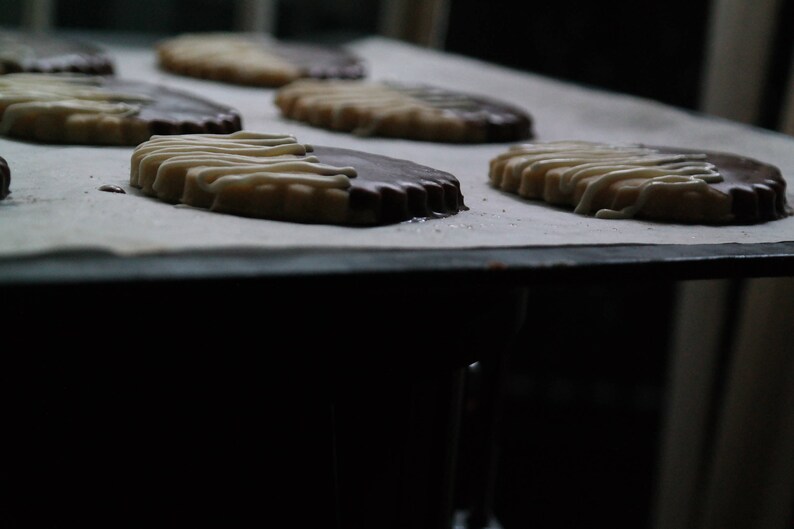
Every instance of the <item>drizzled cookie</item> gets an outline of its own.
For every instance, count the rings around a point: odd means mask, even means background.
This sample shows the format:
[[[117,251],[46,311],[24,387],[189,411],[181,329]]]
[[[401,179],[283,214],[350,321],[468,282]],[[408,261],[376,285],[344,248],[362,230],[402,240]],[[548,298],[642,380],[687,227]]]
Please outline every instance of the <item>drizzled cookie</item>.
[[[156,48],[159,65],[164,70],[186,76],[214,80],[234,84],[268,87],[278,87],[300,78],[335,79],[355,79],[364,77],[365,71],[363,61],[344,48],[303,43],[284,42],[256,34],[217,32],[189,33],[161,41]]]
[[[235,109],[180,91],[162,86],[110,77],[91,76],[79,74],[29,74],[20,73],[0,76],[0,135],[47,143],[110,145],[136,145],[149,139],[153,134],[214,133],[227,133],[240,130],[242,126],[239,114]]]
[[[130,184],[145,193],[170,203],[178,203],[236,215],[293,222],[369,226],[449,216],[466,209],[457,179],[450,174],[409,161],[351,150],[300,144],[293,135],[241,131],[233,134],[212,134],[156,136],[135,148],[131,161]]]
[[[559,141],[516,145],[489,161],[489,180],[494,187],[530,199],[539,199],[551,204],[570,207],[578,214],[611,219],[636,218],[670,222],[716,224],[748,224],[780,219],[793,213],[785,197],[786,183],[777,167],[757,160],[727,153],[635,145],[621,145],[579,141]]]
[[[437,142],[478,143],[517,141],[532,137],[532,119],[525,111],[506,103],[436,87],[385,82],[300,80],[283,87],[276,92],[275,102],[284,116],[322,128],[346,132],[361,136],[378,136]]]

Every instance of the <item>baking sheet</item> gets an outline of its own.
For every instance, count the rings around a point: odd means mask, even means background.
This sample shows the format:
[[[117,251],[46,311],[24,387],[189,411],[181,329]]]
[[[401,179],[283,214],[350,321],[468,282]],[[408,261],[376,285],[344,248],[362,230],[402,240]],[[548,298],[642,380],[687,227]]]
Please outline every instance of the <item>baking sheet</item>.
[[[273,89],[242,87],[176,76],[157,70],[152,46],[121,45],[111,40],[102,43],[116,57],[117,75],[181,88],[240,109],[246,130],[293,133],[301,142],[357,149],[410,160],[453,173],[460,181],[468,210],[448,218],[371,228],[310,225],[237,217],[179,205],[171,205],[143,195],[128,184],[131,147],[47,146],[0,138],[0,152],[12,169],[11,195],[0,203],[0,258],[53,251],[95,249],[127,255],[189,250],[221,250],[231,248],[428,248],[441,249],[613,244],[678,244],[771,243],[794,240],[794,217],[755,226],[712,227],[662,224],[635,220],[609,220],[586,217],[491,189],[487,178],[488,160],[507,149],[507,144],[453,145],[390,139],[360,138],[346,134],[325,131],[282,119],[272,101]],[[632,142],[729,151],[767,161],[780,167],[791,190],[794,173],[794,137],[692,113],[640,98],[596,90],[384,38],[374,37],[353,41],[347,46],[366,60],[370,78],[423,82],[500,98],[524,108],[533,116],[538,140],[579,139],[599,141]],[[100,185],[121,185],[126,194],[99,191]]]

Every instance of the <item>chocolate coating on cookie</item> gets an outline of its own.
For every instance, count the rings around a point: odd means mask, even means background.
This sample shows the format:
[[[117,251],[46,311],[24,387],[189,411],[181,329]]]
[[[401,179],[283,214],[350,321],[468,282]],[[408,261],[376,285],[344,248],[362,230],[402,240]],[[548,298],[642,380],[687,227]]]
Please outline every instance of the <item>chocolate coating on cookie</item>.
[[[30,73],[17,73],[0,76],[0,134],[28,140],[49,143],[104,145],[137,145],[155,135],[167,135],[197,133],[229,133],[239,131],[242,127],[240,113],[233,108],[184,91],[142,81],[128,80],[112,77],[65,73],[50,74]]]
[[[345,49],[333,46],[325,47],[311,44],[287,42],[279,42],[271,47],[271,52],[297,67],[301,73],[299,77],[318,79],[359,79],[365,77],[366,69],[362,60],[358,57]]]
[[[299,143],[296,137],[288,134],[241,131],[226,135],[209,134],[170,136],[156,136],[136,147],[131,157],[130,184],[148,195],[170,203],[178,203],[228,214],[301,223],[319,223],[355,226],[370,226],[445,217],[466,209],[458,180],[451,174],[409,161],[353,150]]]
[[[767,163],[730,153],[635,144],[613,144],[572,140],[517,144],[490,160],[489,179],[496,188],[530,199],[540,199],[550,204],[571,207],[575,213],[605,219],[622,219],[633,218],[663,222],[710,224],[714,225],[759,223],[779,219],[793,213],[786,201],[786,183],[777,167]]]
[[[241,116],[236,109],[181,90],[145,82],[107,78],[101,86],[115,92],[129,93],[149,98],[140,104],[140,111],[134,118],[148,123],[149,136],[198,133],[214,133],[223,134],[239,131],[242,126]]]
[[[314,146],[313,151],[324,163],[339,166],[354,166],[358,175],[351,179],[350,198],[350,210],[375,210],[379,212],[379,223],[393,223],[411,220],[446,217],[468,209],[464,202],[459,182],[452,174],[405,160],[353,150],[320,146]]]
[[[77,39],[41,34],[31,34],[7,30],[0,32],[0,73],[31,72],[45,73],[66,72],[100,75],[113,75],[115,68],[113,60],[103,49],[93,43]]]
[[[480,131],[476,136],[481,137],[483,142],[499,142],[518,141],[530,139],[534,136],[533,129],[533,120],[527,112],[514,105],[493,99],[475,95],[453,91],[427,85],[416,85],[394,84],[390,86],[430,105],[460,117],[469,127]]]
[[[725,152],[707,151],[699,151],[666,147],[653,147],[662,152],[697,152],[706,154],[706,160],[714,165],[722,176],[724,181],[710,184],[714,189],[731,196],[731,210],[736,224],[751,224],[781,219],[792,214],[792,210],[786,199],[786,183],[778,167],[755,159]]]
[[[480,143],[518,141],[533,137],[532,120],[527,112],[506,102],[432,86],[415,84],[346,80],[324,81],[303,79],[289,84],[277,90],[274,101],[284,116],[316,126],[351,133],[359,136],[386,137],[452,143]]]
[[[2,157],[0,157],[0,199],[6,198],[10,193],[10,186],[11,174],[9,166],[6,160]]]
[[[269,87],[278,87],[302,78],[321,79],[357,79],[366,75],[364,64],[360,58],[342,47],[298,42],[287,42],[252,33],[206,32],[202,33],[187,33],[161,41],[156,48],[159,65],[163,69],[176,74],[234,84]]]

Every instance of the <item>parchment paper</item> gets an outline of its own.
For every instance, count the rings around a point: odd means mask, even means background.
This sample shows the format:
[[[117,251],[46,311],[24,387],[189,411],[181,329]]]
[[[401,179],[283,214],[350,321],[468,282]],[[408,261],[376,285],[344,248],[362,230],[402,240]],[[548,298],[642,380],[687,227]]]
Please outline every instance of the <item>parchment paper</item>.
[[[400,140],[363,138],[318,129],[281,119],[272,101],[274,90],[243,87],[176,76],[157,70],[153,47],[101,42],[117,59],[117,76],[167,84],[239,108],[245,129],[295,134],[301,142],[357,149],[410,160],[450,172],[460,180],[468,210],[448,218],[371,228],[310,225],[245,218],[169,204],[147,197],[128,185],[131,147],[47,146],[0,138],[0,155],[7,159],[12,170],[11,195],[0,203],[0,258],[55,250],[98,249],[126,254],[197,249],[302,247],[409,248],[460,248],[639,243],[650,244],[706,244],[794,241],[794,217],[755,226],[715,227],[664,224],[632,220],[604,220],[587,217],[497,191],[487,184],[488,160],[507,149],[507,144],[463,146]],[[423,82],[498,98],[523,107],[533,116],[538,140],[575,139],[644,143],[735,152],[777,165],[791,184],[794,177],[794,138],[723,120],[705,117],[647,100],[588,88],[375,36],[352,42],[347,46],[366,60],[370,78]],[[127,194],[103,192],[97,189],[106,183],[123,187]]]

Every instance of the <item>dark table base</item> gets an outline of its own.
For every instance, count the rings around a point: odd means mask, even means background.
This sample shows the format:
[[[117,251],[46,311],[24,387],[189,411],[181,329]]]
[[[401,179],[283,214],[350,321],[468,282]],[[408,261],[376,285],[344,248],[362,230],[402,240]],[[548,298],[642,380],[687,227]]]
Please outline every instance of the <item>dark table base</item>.
[[[521,290],[463,286],[459,288],[347,287],[282,288],[269,282],[213,282],[66,285],[6,290],[2,376],[3,480],[7,488],[0,511],[0,525],[8,529],[42,527],[250,527],[274,524],[295,527],[450,528],[462,503],[482,503],[460,479],[481,479],[490,464],[486,433],[467,445],[464,459],[458,449],[466,395],[469,364],[499,358],[516,327]]]

